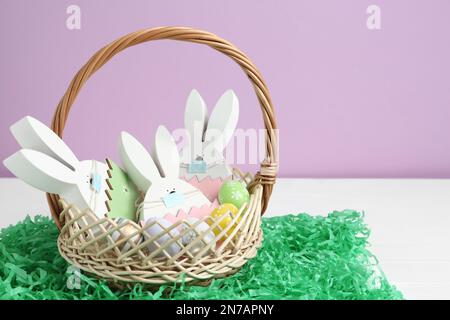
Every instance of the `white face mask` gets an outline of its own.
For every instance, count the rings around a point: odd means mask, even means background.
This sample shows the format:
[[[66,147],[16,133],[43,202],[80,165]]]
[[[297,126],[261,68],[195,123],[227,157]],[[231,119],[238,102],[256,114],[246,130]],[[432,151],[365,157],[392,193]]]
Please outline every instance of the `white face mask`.
[[[163,206],[169,209],[174,207],[181,206],[185,201],[185,200],[195,196],[202,192],[198,190],[192,190],[184,193],[173,191],[167,194],[159,200],[149,201],[144,201],[139,204],[138,209],[139,216],[143,216],[141,215],[143,208],[151,210],[153,208],[157,208]]]
[[[162,200],[167,208],[172,208],[180,205],[185,201],[184,196],[182,193],[176,192],[170,192],[162,198]]]
[[[225,162],[224,158],[223,160],[216,161],[212,163],[208,164],[202,159],[195,159],[197,160],[192,160],[191,163],[187,164],[181,164],[181,167],[186,168],[189,174],[201,174],[205,173],[210,169],[216,166],[223,164]]]
[[[207,166],[206,162],[202,159],[203,160],[193,160],[188,166],[188,172],[192,174],[202,173],[206,173],[207,170]]]

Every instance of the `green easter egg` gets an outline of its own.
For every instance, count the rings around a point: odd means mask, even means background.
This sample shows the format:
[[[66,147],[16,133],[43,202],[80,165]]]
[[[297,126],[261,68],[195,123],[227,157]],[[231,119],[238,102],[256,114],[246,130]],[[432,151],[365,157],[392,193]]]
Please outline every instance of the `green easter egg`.
[[[241,208],[243,204],[249,202],[250,196],[248,191],[242,183],[238,181],[227,181],[223,183],[220,189],[219,194],[219,202],[222,204],[226,203],[230,203],[234,205],[238,208]]]

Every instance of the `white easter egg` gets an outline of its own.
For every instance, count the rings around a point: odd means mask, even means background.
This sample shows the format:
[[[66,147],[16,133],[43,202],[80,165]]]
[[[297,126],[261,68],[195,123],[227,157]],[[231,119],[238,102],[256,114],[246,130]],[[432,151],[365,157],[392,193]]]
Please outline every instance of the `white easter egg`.
[[[183,231],[189,230],[182,235],[182,243],[186,246],[198,238],[199,234],[205,233],[201,240],[195,242],[189,249],[190,252],[195,255],[198,252],[206,247],[210,248],[214,248],[216,243],[215,239],[215,235],[208,224],[204,222],[199,223],[195,228],[195,230],[192,230],[193,226],[200,220],[196,218],[189,218],[185,220],[189,224],[183,224]],[[205,250],[204,254],[207,254],[211,251]]]
[[[108,228],[118,228],[113,231],[110,235],[115,244],[125,239],[129,239],[120,243],[118,247],[121,252],[124,253],[128,251],[141,243],[143,239],[142,234],[139,232],[141,228],[138,224],[128,219],[124,218],[112,218],[113,222],[117,225],[117,227],[112,224],[108,224]]]
[[[169,229],[173,224],[167,220],[163,218],[149,218],[146,222],[144,227],[145,231],[144,236],[147,240],[156,236],[164,232],[164,229]],[[153,252],[161,246],[163,246],[169,241],[176,237],[180,234],[177,228],[173,228],[168,232],[157,238],[151,243],[147,246],[151,254]],[[176,242],[173,242],[163,249],[171,256],[174,256],[182,249],[180,245]],[[162,252],[156,257],[163,257],[167,256]]]

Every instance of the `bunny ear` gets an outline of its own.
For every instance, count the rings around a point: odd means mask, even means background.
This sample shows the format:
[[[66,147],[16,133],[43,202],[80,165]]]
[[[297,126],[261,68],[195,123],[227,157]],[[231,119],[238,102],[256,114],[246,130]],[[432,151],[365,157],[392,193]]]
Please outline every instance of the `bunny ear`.
[[[13,135],[22,148],[35,150],[43,153],[59,161],[73,170],[77,167],[79,161],[72,151],[70,149],[57,134],[41,122],[30,116],[26,116],[11,126],[10,129]]]
[[[152,183],[153,182],[161,178],[158,170],[152,158],[143,145],[135,138],[127,132],[121,132],[119,143],[119,151],[124,167],[131,178],[141,191],[146,192]]]
[[[201,144],[203,140],[203,136],[206,124],[207,112],[206,104],[197,90],[193,89],[190,94],[186,103],[185,116],[184,123],[185,121],[185,127],[189,136],[190,145],[193,146],[197,143]]]
[[[164,177],[173,177],[178,178],[179,174],[180,157],[177,148],[176,144],[172,136],[165,126],[159,126],[156,133],[155,138],[155,152],[159,167],[161,170]]]
[[[64,190],[75,185],[79,182],[79,178],[75,173],[60,162],[43,153],[34,150],[26,149],[22,149],[3,161],[4,165],[16,176],[28,184],[45,192],[57,194],[61,194]]]
[[[220,98],[216,104],[214,110],[213,110],[209,119],[207,129],[205,135],[205,142],[213,143],[216,150],[223,151],[234,133],[237,124],[239,113],[239,102],[237,97],[232,90],[227,90]]]

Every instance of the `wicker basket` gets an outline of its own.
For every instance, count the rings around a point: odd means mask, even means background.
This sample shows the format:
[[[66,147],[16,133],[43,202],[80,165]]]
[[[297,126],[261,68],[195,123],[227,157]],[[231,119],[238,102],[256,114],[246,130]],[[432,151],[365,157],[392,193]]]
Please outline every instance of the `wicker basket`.
[[[266,144],[267,156],[261,165],[261,169],[254,176],[235,170],[234,178],[239,179],[245,183],[250,193],[250,200],[224,229],[220,229],[220,221],[207,217],[197,223],[207,222],[210,230],[221,231],[216,237],[217,245],[207,246],[206,231],[199,232],[197,225],[184,220],[167,227],[162,225],[157,226],[163,231],[152,238],[146,232],[146,227],[131,222],[123,224],[107,217],[99,218],[89,210],[83,211],[52,194],[47,194],[48,200],[52,215],[60,231],[58,246],[61,255],[71,264],[87,272],[117,283],[130,283],[137,282],[153,285],[158,285],[183,281],[188,282],[203,282],[212,278],[223,277],[234,273],[247,261],[255,256],[262,241],[261,216],[265,211],[271,194],[277,171],[277,129],[274,112],[268,90],[259,72],[246,55],[229,42],[211,33],[186,27],[161,27],[134,32],[118,39],[99,50],[81,69],[75,76],[57,107],[52,123],[52,129],[61,137],[71,107],[78,93],[88,78],[115,55],[124,49],[147,41],[169,39],[204,44],[226,55],[239,64],[252,83],[260,104],[266,129]],[[177,245],[180,249],[176,254],[170,255],[167,250],[169,245]],[[184,246],[182,240],[185,235],[193,236],[193,241]],[[169,239],[161,245],[161,237]],[[151,243],[156,250],[147,250]],[[123,251],[124,245],[129,246]]]

